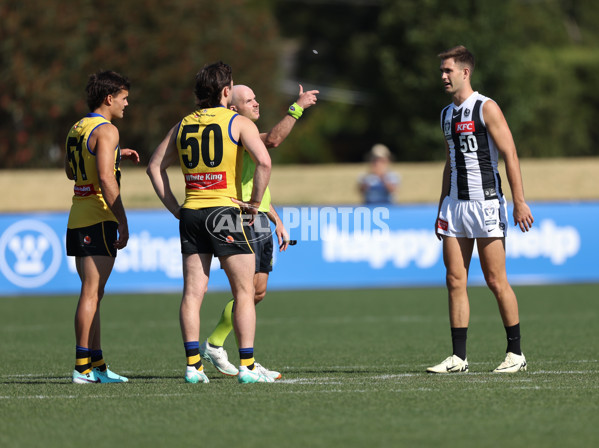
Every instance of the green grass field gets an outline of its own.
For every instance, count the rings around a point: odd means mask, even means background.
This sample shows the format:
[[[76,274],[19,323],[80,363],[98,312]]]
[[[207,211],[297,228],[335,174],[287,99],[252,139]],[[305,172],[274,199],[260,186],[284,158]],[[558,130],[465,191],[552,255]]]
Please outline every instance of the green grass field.
[[[381,290],[271,292],[258,309],[256,357],[263,365],[282,371],[283,379],[273,384],[242,385],[206,366],[211,384],[189,385],[183,382],[184,356],[178,321],[179,295],[116,295],[108,293],[103,304],[103,350],[112,369],[131,378],[128,384],[74,385],[69,382],[74,360],[73,316],[77,297],[21,297],[0,299],[0,447],[168,447],[173,446],[318,447],[472,446],[477,447],[599,447],[599,302],[599,285],[515,287],[519,296],[524,348],[530,371],[504,377],[489,373],[504,357],[505,336],[494,299],[486,288],[471,288],[472,315],[469,336],[470,374],[435,376],[424,373],[425,368],[444,359],[451,351],[445,290],[436,288]],[[202,339],[210,332],[228,295],[211,293],[205,299],[202,317]],[[231,360],[238,362],[232,337],[226,344]]]

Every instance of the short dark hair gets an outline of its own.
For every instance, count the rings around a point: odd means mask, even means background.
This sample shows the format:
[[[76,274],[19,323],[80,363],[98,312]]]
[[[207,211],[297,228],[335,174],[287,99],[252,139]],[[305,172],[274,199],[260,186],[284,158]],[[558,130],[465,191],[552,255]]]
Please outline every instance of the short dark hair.
[[[475,63],[475,59],[473,54],[464,46],[460,45],[449,49],[437,55],[442,61],[444,60],[453,58],[455,62],[468,66],[470,68],[471,72],[474,71]]]
[[[197,106],[201,108],[209,108],[221,105],[221,93],[224,87],[230,86],[232,81],[232,68],[227,64],[220,61],[204,66],[201,71],[197,73],[195,80],[195,86],[194,93],[196,97]]]
[[[130,91],[130,83],[127,78],[113,71],[107,70],[90,75],[88,81],[86,88],[87,98],[87,105],[92,112],[100,106],[108,95],[114,95],[118,93],[122,90]]]

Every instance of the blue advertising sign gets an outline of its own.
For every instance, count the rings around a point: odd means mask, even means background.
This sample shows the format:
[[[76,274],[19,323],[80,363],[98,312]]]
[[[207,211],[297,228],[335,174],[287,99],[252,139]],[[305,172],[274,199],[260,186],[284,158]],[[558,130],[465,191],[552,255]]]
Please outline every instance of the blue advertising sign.
[[[269,281],[270,288],[291,289],[391,287],[444,285],[445,279],[441,242],[434,236],[434,225],[437,209],[436,205],[403,205],[379,207],[322,206],[281,207],[278,211],[292,238],[299,242],[283,253],[275,252],[274,269]],[[599,244],[595,236],[594,223],[599,222],[599,203],[532,203],[531,207],[536,221],[531,231],[524,233],[511,225],[506,241],[507,269],[511,284],[599,282],[599,264],[596,260]],[[67,213],[0,214],[0,295],[47,294],[78,294],[80,286],[73,257],[65,257],[65,242]],[[164,210],[128,211],[130,237],[127,247],[119,252],[106,290],[113,292],[161,292],[182,290],[182,269],[177,220]],[[210,290],[228,290],[228,282],[216,258],[211,267]],[[470,268],[470,284],[485,284],[476,253]]]

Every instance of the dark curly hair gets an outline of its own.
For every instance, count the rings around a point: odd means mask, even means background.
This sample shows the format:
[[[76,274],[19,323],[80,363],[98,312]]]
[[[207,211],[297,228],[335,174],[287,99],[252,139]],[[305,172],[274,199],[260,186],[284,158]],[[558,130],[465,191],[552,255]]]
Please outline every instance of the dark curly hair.
[[[204,66],[201,71],[197,73],[195,80],[195,86],[194,93],[196,97],[196,103],[199,108],[210,108],[219,106],[221,103],[221,93],[224,87],[230,86],[232,81],[232,68],[227,64],[220,61],[218,62]]]
[[[113,71],[106,70],[108,71],[101,71],[95,74],[90,75],[86,88],[87,98],[87,105],[92,112],[100,106],[108,95],[114,95],[118,93],[122,90],[130,91],[130,83],[127,78]]]

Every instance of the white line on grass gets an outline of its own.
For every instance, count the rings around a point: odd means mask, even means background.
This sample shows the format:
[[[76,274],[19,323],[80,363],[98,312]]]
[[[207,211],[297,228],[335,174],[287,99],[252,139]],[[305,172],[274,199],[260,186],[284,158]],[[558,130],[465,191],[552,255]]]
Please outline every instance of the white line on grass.
[[[197,387],[192,386],[189,393],[173,393],[127,394],[125,388],[122,389],[123,393],[118,394],[100,395],[33,395],[11,396],[0,396],[0,400],[46,400],[61,399],[65,400],[80,399],[118,399],[141,398],[156,398],[191,397]],[[387,393],[392,392],[400,393],[421,392],[439,392],[439,388],[419,386],[421,387],[409,387],[389,389],[385,387],[384,389],[371,388],[365,389],[344,389],[336,388],[332,389],[300,390],[279,390],[275,393],[284,394],[311,394],[315,395],[330,394],[355,394],[383,392]],[[551,391],[579,389],[580,385],[563,386],[553,387],[514,385],[515,386],[505,388],[511,390],[549,390]],[[240,390],[233,392],[229,390],[220,392],[219,393],[227,396],[245,393],[242,389],[245,386],[240,386]],[[306,378],[304,382],[288,383],[287,384],[314,385],[322,385],[323,383],[312,381]],[[466,383],[461,390],[480,390],[476,387],[473,387]],[[599,389],[599,385],[586,386],[587,389]],[[285,380],[275,382],[285,384]],[[338,383],[326,383],[332,385],[338,385]],[[455,374],[451,377],[455,378]]]
[[[51,381],[63,381],[70,378],[67,375],[63,376],[57,373],[55,377],[47,374],[33,373],[31,374],[10,374],[0,376],[0,379],[45,379]],[[530,370],[526,373],[530,375],[547,374],[588,374],[599,373],[594,370]],[[366,373],[371,372],[369,368],[362,365],[360,366],[328,366],[325,368],[328,373],[334,373],[334,371],[343,372],[349,370],[358,373]],[[384,374],[363,377],[357,379],[381,379],[381,380],[398,378],[419,376],[424,373],[425,368],[422,368],[422,372],[412,373]],[[142,371],[122,371],[121,373],[133,376],[137,375],[150,376],[160,373],[155,379],[169,379],[164,377],[165,371],[144,370]],[[279,369],[283,372],[298,373],[304,371],[315,372],[324,367],[322,366],[304,367],[284,366]],[[300,378],[287,379],[276,382],[286,381],[298,383],[305,380],[312,381],[317,380],[313,377],[308,379]],[[475,375],[489,375],[491,371],[471,372],[462,375],[472,376]],[[341,381],[337,378],[324,377],[318,377],[318,381]],[[592,363],[597,361],[591,360],[581,360],[577,361],[568,361],[568,363]],[[413,368],[413,365],[403,365],[398,367]],[[440,375],[428,374],[432,376],[456,376],[454,375]],[[500,374],[493,374],[498,378],[505,376]],[[179,370],[173,369],[171,373],[179,372]],[[479,364],[486,364],[484,363],[474,363],[474,365]]]
[[[12,396],[0,396],[0,400],[8,399],[6,400],[37,399],[86,399],[117,398],[151,397],[156,397],[160,398],[167,397],[188,396],[191,394],[183,393],[164,393],[160,394],[135,394],[91,395],[86,395],[82,396],[78,395],[34,395]],[[90,387],[90,384],[85,386]]]
[[[344,317],[322,317],[318,318],[292,317],[261,317],[256,325],[288,325],[293,324],[304,325],[308,320],[310,324],[329,325],[336,325],[373,324],[386,322],[389,323],[425,323],[446,322],[447,318],[438,318],[425,315],[401,316],[366,316]]]

